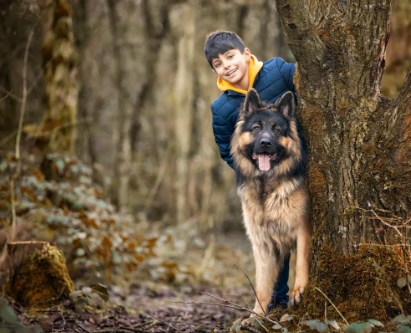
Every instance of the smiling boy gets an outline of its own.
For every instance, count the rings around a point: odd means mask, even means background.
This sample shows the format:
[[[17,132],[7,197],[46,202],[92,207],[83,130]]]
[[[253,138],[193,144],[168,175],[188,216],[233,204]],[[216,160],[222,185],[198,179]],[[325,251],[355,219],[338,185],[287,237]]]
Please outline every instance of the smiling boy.
[[[218,77],[217,86],[223,93],[211,104],[213,133],[220,152],[221,158],[227,162],[229,166],[235,170],[235,166],[230,151],[230,143],[237,121],[240,108],[247,92],[251,88],[256,89],[262,101],[273,103],[287,91],[295,92],[293,77],[296,65],[285,62],[282,58],[277,57],[264,62],[259,61],[244,44],[240,37],[236,33],[229,31],[214,31],[207,36],[204,47],[204,54],[209,64]],[[276,306],[286,307],[288,303],[288,294],[289,257],[285,259],[283,267],[273,293],[269,311]]]

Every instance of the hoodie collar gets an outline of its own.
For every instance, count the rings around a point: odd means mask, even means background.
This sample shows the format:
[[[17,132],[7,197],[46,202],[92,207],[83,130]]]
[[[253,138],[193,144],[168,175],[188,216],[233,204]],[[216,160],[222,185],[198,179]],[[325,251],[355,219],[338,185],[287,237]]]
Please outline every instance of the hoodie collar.
[[[249,89],[254,86],[253,85],[256,77],[263,65],[263,62],[259,61],[258,60],[254,55],[251,55],[250,61],[248,67],[249,82],[249,86],[248,89]],[[248,91],[235,87],[235,86],[219,77],[217,80],[217,85],[219,89],[223,92],[229,90],[231,90],[245,95]]]

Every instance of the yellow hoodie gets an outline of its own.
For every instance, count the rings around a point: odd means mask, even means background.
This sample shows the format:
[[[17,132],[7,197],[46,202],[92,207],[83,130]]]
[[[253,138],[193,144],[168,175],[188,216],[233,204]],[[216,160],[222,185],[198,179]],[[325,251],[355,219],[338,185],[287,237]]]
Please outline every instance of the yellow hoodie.
[[[263,62],[259,61],[258,60],[254,55],[251,55],[250,61],[248,67],[249,82],[249,86],[248,89],[250,89],[253,85],[256,77],[258,73],[261,69],[263,65]],[[217,85],[219,89],[223,92],[227,90],[232,90],[241,93],[245,95],[248,92],[244,90],[239,88],[234,87],[232,84],[226,81],[219,77],[217,80]]]

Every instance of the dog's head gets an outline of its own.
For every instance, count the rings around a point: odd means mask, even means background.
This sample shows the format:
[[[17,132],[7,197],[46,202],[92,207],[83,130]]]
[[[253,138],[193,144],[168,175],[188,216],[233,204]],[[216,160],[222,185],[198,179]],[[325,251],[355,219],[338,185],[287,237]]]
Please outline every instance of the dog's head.
[[[233,140],[232,144],[233,148],[232,152],[237,164],[242,163],[240,155],[248,160],[261,172],[266,172],[272,170],[275,166],[280,164],[292,154],[294,153],[293,143],[293,139],[298,139],[295,123],[295,102],[293,92],[287,92],[274,104],[267,105],[261,102],[258,94],[254,89],[250,89],[247,94],[240,113],[239,120]]]

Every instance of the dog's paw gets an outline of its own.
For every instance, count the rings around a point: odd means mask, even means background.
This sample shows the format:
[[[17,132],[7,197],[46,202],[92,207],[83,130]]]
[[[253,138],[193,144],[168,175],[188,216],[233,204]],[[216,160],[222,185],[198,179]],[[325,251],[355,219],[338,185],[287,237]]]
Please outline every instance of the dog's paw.
[[[303,297],[304,289],[306,288],[302,287],[295,287],[292,292],[290,296],[289,303],[289,307],[297,307],[301,302]]]

